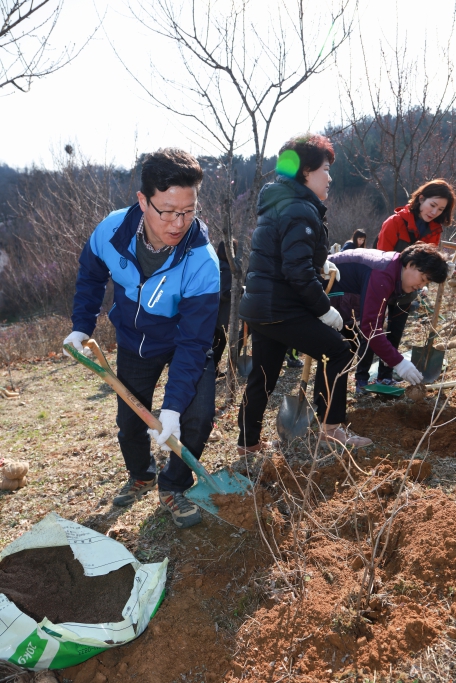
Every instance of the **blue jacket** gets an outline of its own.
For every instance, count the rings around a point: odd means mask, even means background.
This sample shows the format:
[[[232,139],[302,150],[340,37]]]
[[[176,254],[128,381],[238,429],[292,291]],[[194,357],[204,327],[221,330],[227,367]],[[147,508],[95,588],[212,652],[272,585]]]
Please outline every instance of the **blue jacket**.
[[[107,282],[111,275],[114,285],[114,304],[108,315],[116,330],[118,345],[135,352],[144,359],[175,352],[170,366],[163,407],[183,413],[195,395],[196,387],[207,362],[207,353],[211,350],[218,309],[220,282],[218,259],[209,241],[207,227],[196,218],[187,233],[164,264],[150,278],[146,278],[136,257],[136,232],[142,212],[138,203],[131,207],[112,212],[96,228],[82,251],[73,308],[73,330],[92,335],[99,314]]]

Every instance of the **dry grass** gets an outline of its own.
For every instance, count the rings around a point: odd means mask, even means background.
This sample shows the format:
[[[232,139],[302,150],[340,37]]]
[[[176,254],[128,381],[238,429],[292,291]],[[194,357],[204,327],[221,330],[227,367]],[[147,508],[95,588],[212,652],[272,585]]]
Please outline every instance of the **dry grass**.
[[[61,354],[63,340],[72,330],[71,320],[62,316],[53,315],[45,317],[33,319],[27,322],[14,323],[0,327],[0,365],[31,359],[52,357]],[[98,342],[105,348],[111,348],[115,342],[115,331],[106,314],[101,314],[98,319],[95,336]]]

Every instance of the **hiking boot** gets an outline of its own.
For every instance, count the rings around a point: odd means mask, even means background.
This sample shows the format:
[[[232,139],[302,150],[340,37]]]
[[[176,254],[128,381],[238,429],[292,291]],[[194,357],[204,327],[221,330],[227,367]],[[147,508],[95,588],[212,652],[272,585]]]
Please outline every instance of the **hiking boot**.
[[[342,425],[337,426],[339,427],[325,430],[322,427],[321,434],[321,442],[331,445],[337,445],[338,443],[348,447],[357,448],[361,448],[369,446],[373,444],[372,440],[366,437],[362,437],[353,433],[349,429]]]
[[[156,474],[153,479],[148,481],[139,480],[131,477],[119,492],[119,493],[113,500],[113,504],[117,506],[127,506],[138,500],[146,493],[154,488],[157,483]]]
[[[302,368],[304,364],[301,360],[297,358],[287,357],[287,367],[290,368]]]
[[[187,528],[197,524],[202,521],[201,513],[198,507],[184,496],[181,492],[164,491],[159,490],[160,507],[170,512],[176,526],[180,528]]]
[[[365,395],[369,394],[366,392],[364,388],[368,385],[368,381],[366,380],[357,380],[356,382],[355,393],[358,395]]]

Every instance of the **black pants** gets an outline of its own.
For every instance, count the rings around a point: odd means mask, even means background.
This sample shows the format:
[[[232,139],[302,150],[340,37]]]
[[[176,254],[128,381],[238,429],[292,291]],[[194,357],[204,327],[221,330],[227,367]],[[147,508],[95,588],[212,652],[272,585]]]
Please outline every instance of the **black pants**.
[[[318,360],[314,392],[314,400],[317,406],[317,414],[321,420],[326,417],[326,423],[333,424],[346,421],[346,400],[347,372],[335,382],[337,375],[350,365],[353,355],[349,341],[345,340],[340,333],[326,325],[309,313],[294,319],[270,325],[261,325],[251,324],[252,332],[252,351],[253,369],[249,376],[238,415],[238,422],[240,430],[239,445],[253,446],[259,443],[264,412],[270,395],[273,391],[280,373],[287,348],[291,347]],[[326,377],[330,391],[334,392],[327,416],[328,396],[322,359],[323,354],[328,358],[326,365]]]
[[[181,441],[198,460],[201,456],[206,442],[211,431],[215,412],[215,373],[212,358],[209,359],[196,388],[196,394],[189,406],[181,416]],[[151,480],[156,470],[155,460],[150,448],[150,438],[147,432],[147,426],[139,416],[118,396],[117,424],[119,428],[118,439],[127,469],[132,477],[142,480]],[[119,347],[117,358],[117,376],[141,403],[150,410],[155,387],[166,364],[171,363],[173,353],[157,357],[144,359],[134,352]],[[192,470],[172,451],[168,460],[158,477],[158,485],[161,490],[183,492],[193,484]]]
[[[403,305],[399,302],[388,306],[387,338],[394,348],[398,349],[408,319],[410,303]],[[374,352],[368,345],[367,340],[363,339],[359,349],[358,354],[361,359],[358,364],[356,369],[355,376],[356,380],[363,380],[368,381],[369,377],[369,372],[374,356]],[[378,374],[377,381],[381,381],[385,379],[392,379],[393,373],[393,368],[389,367],[381,360],[379,360]]]

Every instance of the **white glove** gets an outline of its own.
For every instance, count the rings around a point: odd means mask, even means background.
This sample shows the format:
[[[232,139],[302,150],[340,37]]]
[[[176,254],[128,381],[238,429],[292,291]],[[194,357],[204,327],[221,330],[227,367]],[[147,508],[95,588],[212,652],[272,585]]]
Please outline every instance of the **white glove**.
[[[325,314],[319,318],[323,323],[339,331],[343,329],[343,320],[338,311],[332,306],[329,311]]]
[[[406,381],[413,385],[421,383],[423,379],[423,376],[412,362],[404,358],[401,362],[394,367],[394,368],[398,375]]]
[[[323,270],[322,274],[321,272],[321,277],[326,280],[330,280],[330,273],[335,271],[336,273],[336,280],[340,282],[340,274],[339,270],[335,264],[328,260],[324,263]]]
[[[447,261],[446,263],[447,267],[447,279],[451,279],[454,273],[456,265],[455,263],[451,261]]]
[[[162,425],[162,430],[159,434],[158,430],[150,429],[147,432],[152,436],[163,451],[171,451],[171,448],[165,443],[170,436],[174,435],[179,441],[180,437],[180,413],[167,409],[162,409],[159,418]]]
[[[84,354],[86,356],[92,355],[91,350],[87,347],[82,347],[82,341],[89,339],[89,336],[85,333],[74,331],[63,341],[63,344],[72,344],[77,351]],[[73,357],[64,349],[63,350],[63,354],[69,357]]]

